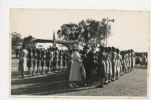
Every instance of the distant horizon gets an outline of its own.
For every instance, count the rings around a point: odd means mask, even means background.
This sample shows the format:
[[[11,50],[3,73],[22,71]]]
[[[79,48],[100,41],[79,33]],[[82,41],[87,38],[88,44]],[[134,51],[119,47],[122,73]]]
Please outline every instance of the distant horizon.
[[[30,35],[36,38],[37,39],[53,39],[53,31],[55,31],[55,35],[57,40],[57,30],[60,29],[61,25],[65,24],[66,23],[73,23],[77,24],[79,21],[88,19],[93,19],[99,21],[101,21],[103,17],[104,18],[115,19],[115,22],[111,24],[111,30],[112,34],[113,35],[108,38],[108,46],[113,46],[120,49],[121,50],[125,50],[132,49],[137,52],[149,52],[149,13],[146,11],[128,11],[108,10],[66,10],[56,9],[58,10],[52,9],[24,9],[14,8],[10,10],[10,33],[16,32],[22,35],[22,38],[26,37]]]

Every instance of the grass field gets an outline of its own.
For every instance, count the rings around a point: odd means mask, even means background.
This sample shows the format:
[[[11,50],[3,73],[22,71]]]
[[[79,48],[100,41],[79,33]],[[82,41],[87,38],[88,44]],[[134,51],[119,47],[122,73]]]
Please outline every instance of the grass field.
[[[69,84],[68,79],[68,72],[56,73],[57,74],[39,76],[33,77],[28,77],[24,79],[19,79],[19,75],[17,71],[18,67],[18,58],[17,60],[14,56],[12,59],[11,74],[11,95],[37,95],[47,95],[66,96],[134,96],[143,97],[147,96],[147,70],[145,66],[144,67],[139,65],[136,66],[135,70],[134,70],[131,72],[120,77],[119,80],[114,81],[109,84],[104,86],[104,88],[95,88],[97,84],[97,82],[92,85],[86,87],[74,88],[74,89],[69,87],[68,84]]]

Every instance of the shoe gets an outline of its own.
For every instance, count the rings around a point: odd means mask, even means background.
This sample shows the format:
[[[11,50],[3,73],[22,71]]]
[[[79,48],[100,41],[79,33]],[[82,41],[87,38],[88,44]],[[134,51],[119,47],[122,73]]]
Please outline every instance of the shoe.
[[[40,75],[38,72],[37,75]]]
[[[85,86],[87,86],[86,82],[84,85]]]
[[[73,85],[77,88],[80,87],[76,84]]]
[[[68,85],[72,88],[73,88],[75,87],[71,84]]]

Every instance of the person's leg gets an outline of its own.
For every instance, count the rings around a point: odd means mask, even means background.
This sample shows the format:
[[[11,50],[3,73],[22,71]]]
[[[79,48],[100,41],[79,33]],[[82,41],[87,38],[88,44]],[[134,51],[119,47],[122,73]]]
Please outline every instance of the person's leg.
[[[110,84],[111,80],[111,74],[109,72],[108,77],[108,81]]]
[[[37,64],[37,75],[39,75],[39,73],[40,67],[39,69],[40,65],[40,61],[38,59]]]
[[[48,74],[50,74],[51,70],[51,68],[52,64],[50,60],[48,62]]]
[[[21,61],[21,75],[23,79],[24,77],[24,68],[23,63],[25,62]]]

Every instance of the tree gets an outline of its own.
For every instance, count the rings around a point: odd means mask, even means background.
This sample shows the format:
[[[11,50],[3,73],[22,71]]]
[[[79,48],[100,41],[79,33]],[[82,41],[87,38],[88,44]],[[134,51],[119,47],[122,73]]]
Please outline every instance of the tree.
[[[12,35],[12,49],[15,49],[16,46],[20,46],[22,42],[21,36],[22,35],[16,32],[13,32]]]
[[[115,20],[110,20],[107,18],[103,18],[102,21],[98,21],[90,19],[83,20],[81,21],[77,24],[71,23],[67,24],[63,24],[59,30],[57,32],[58,36],[60,39],[69,41],[70,39],[70,41],[74,40],[75,42],[75,40],[81,45],[89,45],[91,47],[95,47],[99,44],[100,45],[104,45],[104,41],[102,41],[108,38],[111,34],[111,25],[108,23],[111,21],[115,22],[113,21]]]
[[[80,33],[79,26],[76,24],[71,23],[67,24],[64,24],[60,27],[62,28],[57,31],[58,37],[59,39],[64,40],[71,40],[69,41],[73,40],[77,40]]]
[[[35,41],[34,43],[35,38],[34,37],[29,35],[29,36],[24,38],[23,40],[23,44],[26,44],[27,49],[31,48],[35,48]]]

